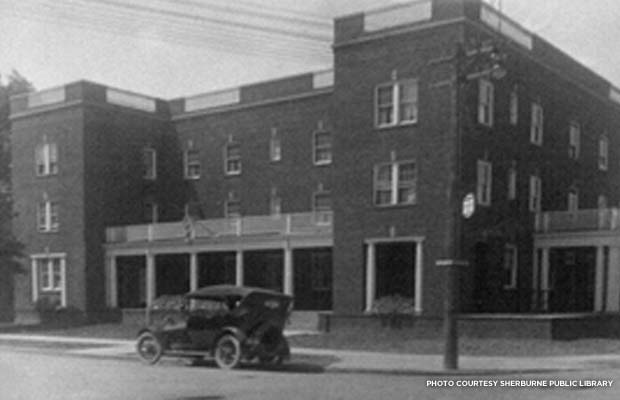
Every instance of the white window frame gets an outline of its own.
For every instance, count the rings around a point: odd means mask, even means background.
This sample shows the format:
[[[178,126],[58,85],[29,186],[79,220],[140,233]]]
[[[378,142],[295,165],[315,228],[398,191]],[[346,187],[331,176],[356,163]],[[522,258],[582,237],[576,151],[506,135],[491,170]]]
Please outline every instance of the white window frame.
[[[270,141],[270,162],[277,162],[281,161],[282,153],[281,141],[280,134],[274,129],[271,136]]]
[[[579,208],[579,193],[578,189],[573,187],[569,191],[567,197],[567,210],[570,212],[576,212]]]
[[[37,226],[37,230],[44,233],[55,232],[59,231],[59,207],[57,202],[52,201],[48,200],[46,200],[37,203],[36,216]]]
[[[224,148],[224,167],[225,175],[229,176],[240,175],[242,171],[242,166],[241,147],[240,143],[236,142],[227,142]],[[236,147],[239,149],[239,154],[235,156],[231,156],[231,148]],[[232,168],[233,165],[236,165],[236,167]]]
[[[536,175],[530,175],[529,196],[529,210],[532,212],[540,212],[542,203],[542,181],[540,177]]]
[[[378,207],[384,207],[410,205],[415,205],[417,202],[417,182],[418,168],[415,160],[404,160],[399,162],[382,163],[375,165],[373,173],[373,204]],[[400,182],[400,170],[402,165],[407,165],[412,163],[413,165],[415,175],[412,181]],[[378,179],[379,171],[381,167],[389,167],[390,171],[390,183],[389,188],[385,187]],[[413,200],[400,202],[399,199],[399,189],[413,189]],[[377,193],[379,191],[389,191],[390,193],[390,201],[387,203],[379,203]]]
[[[519,117],[519,101],[518,88],[514,87],[511,91],[509,101],[509,121],[511,125],[517,125]]]
[[[225,217],[228,218],[232,218],[234,219],[241,218],[242,214],[241,213],[241,202],[239,197],[235,194],[230,193],[232,194],[229,194],[226,200],[224,205],[225,207]],[[231,206],[231,203],[235,203],[237,204],[238,212],[234,214],[231,214],[230,210]]]
[[[579,123],[575,121],[571,121],[569,125],[569,137],[568,154],[570,158],[574,159],[578,159],[580,155],[581,133],[581,127]]]
[[[195,180],[200,179],[201,175],[201,171],[200,152],[196,149],[186,149],[183,154],[183,163],[184,179],[189,180]],[[192,156],[195,155],[195,158],[190,156],[190,152]]]
[[[147,180],[157,180],[157,151],[153,148],[148,147],[143,150],[144,175],[143,178]]]
[[[418,111],[419,87],[417,79],[405,79],[394,81],[377,85],[375,89],[375,127],[382,128],[403,125],[414,124],[418,122]],[[380,98],[378,93],[382,90],[388,88],[391,90],[391,98],[389,103],[381,104],[379,102]],[[401,94],[405,93],[404,87],[410,84],[415,91],[415,97],[411,99],[403,99]],[[380,108],[389,108],[390,121],[383,123],[380,120]],[[403,110],[406,105],[411,108],[411,118],[404,119],[405,112]]]
[[[322,190],[313,193],[312,202],[312,208],[315,218],[315,222],[319,225],[331,225],[333,212],[332,210],[331,203],[332,200],[330,191]],[[329,198],[330,206],[329,208],[319,208],[317,199],[322,196],[326,196]]]
[[[327,165],[332,163],[333,147],[333,138],[331,132],[324,130],[313,132],[313,161],[314,165]],[[329,143],[319,144],[318,136],[324,135],[329,138]],[[318,156],[320,154],[326,154],[329,156],[324,159],[319,159]]]
[[[518,248],[513,244],[506,244],[504,251],[504,258],[503,263],[504,271],[509,272],[510,275],[509,282],[504,282],[503,289],[508,290],[517,289],[518,261]],[[509,252],[512,254],[511,257],[506,256]]]
[[[508,170],[508,180],[507,199],[510,200],[515,200],[517,197],[517,180],[518,174],[517,169],[515,166],[511,166]]]
[[[598,154],[598,166],[599,170],[604,171],[608,171],[609,159],[609,138],[605,133],[599,137]]]
[[[58,148],[57,143],[44,142],[36,146],[35,151],[35,167],[36,175],[40,177],[44,176],[55,175],[58,173]]]
[[[544,111],[542,105],[538,102],[532,102],[531,113],[531,123],[530,140],[533,144],[541,146],[543,144],[544,126]]]
[[[37,301],[44,292],[60,292],[60,307],[67,307],[66,272],[66,253],[50,253],[48,254],[35,254],[31,255],[31,279],[32,298],[33,302]],[[49,285],[49,281],[53,282],[52,260],[59,260],[60,268],[60,280],[58,285]],[[40,274],[39,267],[41,266],[48,268],[48,283],[40,285]]]
[[[278,194],[276,189],[274,188],[273,188],[270,195],[270,215],[276,217],[280,216],[281,214],[281,198]]]
[[[479,80],[479,91],[478,114],[478,121],[479,123],[490,127],[493,126],[494,120],[494,84],[489,80],[483,78]]]
[[[490,161],[482,160],[477,160],[477,189],[476,191],[477,203],[482,206],[490,206],[492,201],[492,164]]]

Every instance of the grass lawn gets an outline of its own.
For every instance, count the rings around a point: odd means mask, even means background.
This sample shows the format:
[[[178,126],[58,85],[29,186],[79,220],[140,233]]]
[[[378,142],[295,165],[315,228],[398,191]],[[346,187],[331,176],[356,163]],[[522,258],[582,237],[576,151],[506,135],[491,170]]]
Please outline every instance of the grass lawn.
[[[414,354],[443,354],[443,338],[439,337],[431,339],[415,339],[410,337],[407,329],[384,329],[369,336],[363,331],[352,329],[334,332],[310,335],[300,335],[289,338],[291,347],[303,347],[327,349],[372,351]],[[507,356],[548,356],[602,354],[620,353],[620,340],[606,339],[585,339],[570,341],[560,341],[494,338],[487,338],[483,339],[462,337],[459,341],[459,352],[464,355]],[[46,335],[134,340],[140,327],[136,325],[108,324],[100,324],[60,329],[38,330],[27,332],[39,335]]]

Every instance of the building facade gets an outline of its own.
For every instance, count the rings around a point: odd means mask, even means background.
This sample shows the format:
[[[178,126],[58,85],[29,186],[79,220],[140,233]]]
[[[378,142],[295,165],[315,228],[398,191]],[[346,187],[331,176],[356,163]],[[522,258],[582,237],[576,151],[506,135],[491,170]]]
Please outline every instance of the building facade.
[[[164,101],[84,81],[12,99],[14,197],[18,215],[14,229],[27,248],[29,272],[16,281],[16,309],[24,316],[43,300],[93,313],[111,308],[142,308],[158,296],[223,282],[266,287],[294,294],[297,310],[332,310],[343,315],[370,312],[377,299],[398,294],[409,299],[416,314],[439,315],[443,298],[443,272],[437,261],[458,258],[470,262],[462,274],[462,309],[475,312],[576,311],[620,311],[620,240],[616,240],[619,171],[620,91],[553,46],[478,0],[426,0],[392,8],[335,19],[333,69],[213,93]],[[475,198],[474,207],[461,216],[462,199]],[[502,74],[493,74],[500,54]]]

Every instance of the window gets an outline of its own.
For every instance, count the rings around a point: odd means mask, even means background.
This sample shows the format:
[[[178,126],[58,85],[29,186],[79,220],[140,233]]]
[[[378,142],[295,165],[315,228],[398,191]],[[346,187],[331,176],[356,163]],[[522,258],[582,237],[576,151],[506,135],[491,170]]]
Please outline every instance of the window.
[[[281,213],[281,199],[277,192],[276,188],[272,188],[272,190],[270,198],[270,215],[275,216],[279,216]]]
[[[330,164],[332,160],[332,138],[330,132],[315,132],[313,139],[313,156],[315,165],[321,165]]]
[[[241,174],[242,165],[241,158],[241,149],[240,144],[232,142],[227,144],[225,148],[225,175],[237,175]]]
[[[228,199],[226,200],[225,207],[225,216],[228,218],[241,218],[241,212],[240,201],[238,197],[233,193],[229,193]]]
[[[519,104],[518,91],[517,87],[514,87],[510,94],[509,103],[509,122],[513,125],[517,125],[518,123]]]
[[[313,198],[313,209],[315,216],[316,222],[319,224],[324,224],[328,225],[331,224],[332,216],[332,208],[331,193],[326,191],[322,191],[314,193]]]
[[[477,201],[479,205],[485,206],[489,206],[491,203],[492,179],[492,165],[489,161],[479,160],[477,162]]]
[[[199,157],[199,150],[189,149],[184,152],[184,179],[199,179],[201,175],[201,165]]]
[[[376,127],[385,127],[417,122],[418,81],[414,80],[404,80],[377,86],[375,95],[376,97]]]
[[[270,141],[270,159],[272,162],[276,162],[281,160],[281,142],[279,134],[276,129],[273,129]]]
[[[44,143],[37,146],[35,150],[36,174],[38,176],[56,175],[58,172],[58,151],[56,143]]]
[[[55,202],[48,201],[44,201],[37,204],[37,228],[39,232],[54,232],[58,231],[59,226],[58,209],[58,204]]]
[[[605,209],[608,207],[608,203],[607,196],[603,195],[599,195],[597,201],[597,205],[598,209]]]
[[[146,201],[144,204],[144,221],[148,223],[157,223],[158,221],[158,205],[153,201]]]
[[[571,122],[569,126],[569,142],[568,153],[570,158],[575,159],[579,158],[580,148],[580,125],[576,122]]]
[[[538,145],[542,145],[543,139],[543,126],[544,124],[543,109],[541,105],[536,102],[532,103],[531,122],[531,134],[530,139],[531,143]]]
[[[539,212],[541,209],[541,205],[542,185],[541,180],[538,176],[532,175],[530,178],[530,182],[529,205],[529,210],[533,212]]]
[[[415,204],[416,200],[416,188],[417,174],[415,162],[408,161],[376,165],[374,171],[374,204],[378,206],[384,206],[406,204]]]
[[[504,272],[503,277],[503,289],[515,289],[517,285],[518,254],[517,247],[511,244],[506,244],[504,251],[504,261],[503,266]]]
[[[62,290],[63,284],[62,268],[61,264],[62,260],[61,258],[37,258],[35,260],[36,272],[38,273],[40,281],[39,288],[43,291],[57,291]]]
[[[478,122],[485,125],[489,126],[493,126],[494,102],[494,87],[492,82],[486,79],[480,79],[479,84],[479,95],[478,118]]]
[[[569,191],[568,195],[567,204],[568,211],[569,211],[573,212],[578,210],[579,206],[579,197],[578,190],[575,188],[571,188]]]
[[[608,158],[609,140],[607,135],[603,135],[599,138],[598,163],[599,169],[603,171],[607,171],[608,167]]]
[[[143,150],[143,163],[144,173],[143,178],[149,180],[155,180],[157,176],[156,157],[156,151],[151,148],[147,148]]]
[[[516,165],[515,167],[514,165],[509,168],[508,173],[508,185],[507,196],[508,200],[515,200],[517,196],[517,172]]]

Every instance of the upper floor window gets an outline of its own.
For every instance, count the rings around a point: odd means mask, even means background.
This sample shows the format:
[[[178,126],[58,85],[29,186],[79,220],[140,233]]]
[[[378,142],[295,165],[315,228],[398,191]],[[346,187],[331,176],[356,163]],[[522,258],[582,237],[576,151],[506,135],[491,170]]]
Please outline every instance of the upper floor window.
[[[416,188],[417,174],[415,161],[401,161],[376,165],[374,169],[374,204],[378,206],[384,206],[406,204],[415,204],[416,200]]]
[[[599,139],[598,154],[598,165],[600,170],[606,171],[608,168],[608,163],[609,141],[607,135],[602,135]]]
[[[158,221],[158,205],[154,201],[148,200],[144,203],[144,221],[148,223],[157,223]]]
[[[37,230],[41,232],[54,232],[58,231],[59,225],[58,207],[58,203],[47,200],[37,203]]]
[[[579,206],[579,194],[577,189],[575,188],[571,188],[568,193],[567,206],[568,211],[569,211],[573,212],[578,210]]]
[[[331,223],[332,213],[332,201],[330,192],[322,190],[313,194],[313,209],[316,218],[316,222],[320,224],[327,224]]]
[[[45,143],[37,145],[35,150],[36,172],[37,176],[54,175],[58,173],[58,151],[56,143]]]
[[[514,125],[518,125],[519,109],[519,100],[517,87],[515,86],[511,91],[509,101],[509,120],[510,124]]]
[[[157,168],[156,164],[157,160],[156,154],[156,150],[151,148],[144,148],[143,151],[143,165],[144,173],[143,178],[149,180],[155,180],[157,177]]]
[[[489,126],[493,126],[494,114],[494,86],[492,82],[486,79],[479,79],[479,94],[478,117],[478,122],[485,125]]]
[[[184,152],[184,179],[199,179],[201,175],[201,165],[199,155],[199,151],[194,149],[189,149]]]
[[[492,165],[489,161],[479,160],[477,162],[477,200],[478,204],[484,206],[488,206],[491,204],[492,182]]]
[[[241,206],[239,197],[235,193],[230,193],[225,203],[225,216],[228,218],[241,218]]]
[[[529,210],[533,212],[539,212],[541,209],[542,187],[542,183],[540,177],[535,175],[530,176],[530,181],[529,206]]]
[[[531,126],[530,139],[531,143],[538,145],[542,145],[543,141],[543,133],[544,119],[543,110],[542,106],[537,102],[532,103],[531,118]]]
[[[517,195],[517,169],[515,165],[513,165],[509,168],[508,173],[508,185],[507,196],[508,200],[512,200],[516,199]]]
[[[418,84],[417,80],[409,79],[385,84],[377,86],[375,96],[376,111],[375,122],[377,127],[385,127],[416,122],[418,117]]]
[[[607,196],[603,195],[599,195],[597,201],[597,207],[600,209],[606,209],[608,206],[608,201]]]
[[[518,253],[516,245],[511,244],[506,244],[504,251],[504,257],[503,270],[504,268],[503,287],[505,289],[515,289],[517,286]]]
[[[281,141],[280,136],[277,130],[273,128],[270,140],[270,161],[275,162],[280,161],[281,159]]]
[[[272,188],[271,194],[270,197],[270,215],[275,216],[279,216],[281,213],[281,198],[278,194],[276,188]]]
[[[332,160],[332,137],[330,132],[323,131],[319,131],[314,133],[313,138],[313,157],[315,165],[321,165],[330,164]]]
[[[575,122],[571,122],[569,126],[569,142],[568,153],[570,158],[577,159],[580,153],[580,149],[581,131],[579,123]]]
[[[231,142],[226,144],[225,151],[225,175],[237,175],[241,174],[242,167],[241,154],[241,147],[239,143]]]

